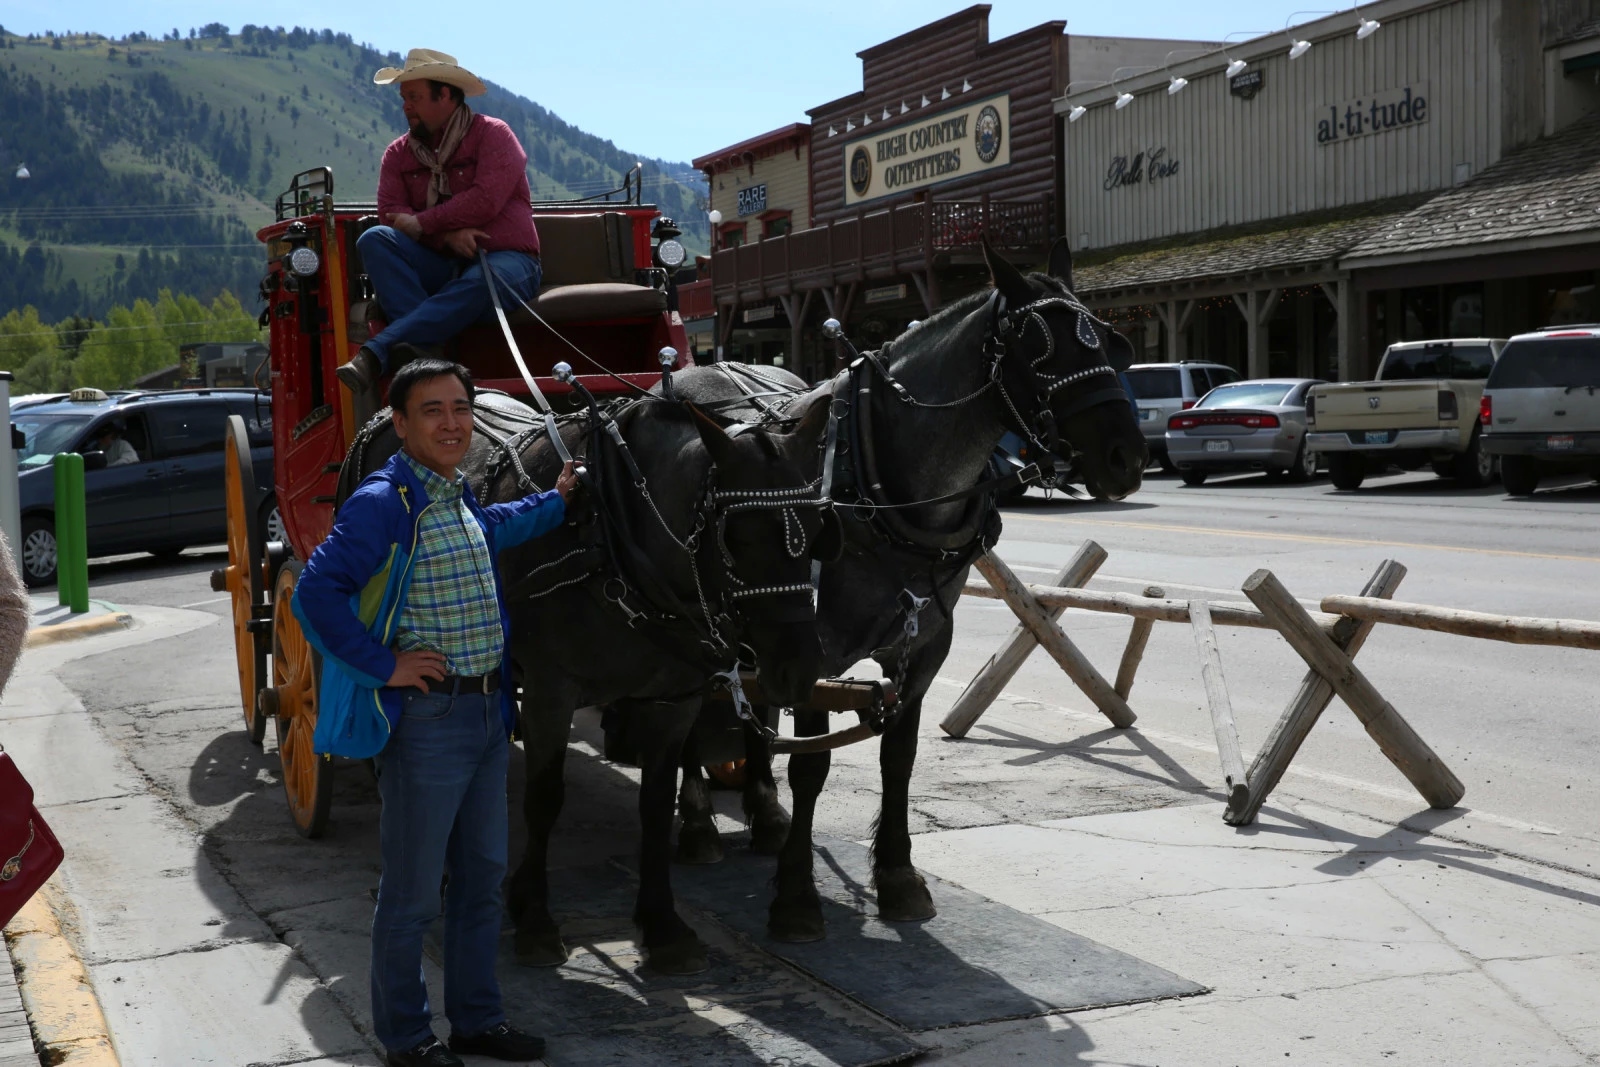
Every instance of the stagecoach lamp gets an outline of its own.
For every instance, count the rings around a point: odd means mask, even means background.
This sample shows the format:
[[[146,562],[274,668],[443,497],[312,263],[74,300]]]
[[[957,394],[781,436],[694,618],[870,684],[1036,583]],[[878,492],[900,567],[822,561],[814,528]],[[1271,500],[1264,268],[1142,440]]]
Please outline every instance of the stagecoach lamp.
[[[664,370],[669,369],[675,364],[678,358],[679,354],[677,350],[670,346],[665,346],[658,351],[658,362]]]
[[[1123,91],[1117,97],[1114,105],[1117,110],[1123,109],[1134,100],[1133,94]]]
[[[842,324],[835,318],[829,318],[822,324],[822,332],[825,338],[832,340],[836,340],[842,336]]]
[[[315,250],[307,246],[301,246],[291,250],[285,257],[285,266],[293,274],[301,278],[309,278],[316,274],[320,265],[320,258]]]
[[[1362,17],[1356,35],[1358,40],[1363,40],[1370,36],[1379,29],[1381,24],[1375,20]]]
[[[1231,61],[1226,69],[1225,74],[1228,78],[1232,78],[1244,72],[1248,68],[1248,63],[1241,59],[1235,59]]]
[[[1170,79],[1167,91],[1168,95],[1174,95],[1183,89],[1188,83],[1187,79],[1180,76],[1175,76]]]
[[[573,372],[569,363],[563,361],[555,364],[552,370],[552,375],[556,381],[565,384],[570,384],[573,379]]]
[[[1075,105],[1070,111],[1068,117],[1069,122],[1075,122],[1083,116],[1086,112],[1087,108],[1082,105]]]
[[[1295,41],[1289,51],[1288,55],[1291,60],[1298,59],[1310,49],[1311,45],[1309,41],[1303,39]]]
[[[661,240],[657,247],[657,255],[663,266],[674,269],[681,265],[686,259],[686,251],[684,247],[679,241],[672,239]]]

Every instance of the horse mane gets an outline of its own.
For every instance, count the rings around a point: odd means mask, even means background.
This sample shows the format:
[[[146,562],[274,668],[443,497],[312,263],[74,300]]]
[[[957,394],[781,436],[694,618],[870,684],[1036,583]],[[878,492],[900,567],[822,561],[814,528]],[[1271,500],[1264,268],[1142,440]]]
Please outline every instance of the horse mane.
[[[959,321],[964,319],[989,299],[993,288],[985,288],[969,294],[935,312],[895,338],[884,343],[883,349],[894,359],[909,356],[921,350],[919,342],[934,334],[954,329]],[[1042,272],[1032,272],[1024,276],[1029,280],[1061,295],[1074,296],[1070,287],[1060,279]]]

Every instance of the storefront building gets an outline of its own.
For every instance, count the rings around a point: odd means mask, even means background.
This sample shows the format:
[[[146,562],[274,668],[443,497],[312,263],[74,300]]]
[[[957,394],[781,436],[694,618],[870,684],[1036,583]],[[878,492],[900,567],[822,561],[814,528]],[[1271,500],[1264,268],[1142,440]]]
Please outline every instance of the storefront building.
[[[1368,377],[1389,342],[1435,337],[1498,336],[1557,322],[1600,320],[1600,81],[1600,0],[1382,0],[1327,18],[1066,95],[1056,102],[1063,153],[1062,203],[1077,257],[1079,293],[1129,333],[1147,361],[1202,359],[1228,363],[1251,376],[1294,375],[1349,380]]]
[[[1059,197],[1061,145],[1053,104],[1074,78],[1106,78],[1117,65],[1150,61],[1194,42],[1066,37],[1064,22],[1048,22],[997,41],[988,40],[989,5],[979,4],[862,51],[862,89],[808,111],[810,120],[696,160],[709,177],[724,239],[711,258],[719,343],[747,356],[738,335],[757,336],[747,312],[787,326],[790,368],[813,380],[834,372],[832,346],[818,346],[815,328],[828,316],[840,319],[859,344],[875,345],[948,302],[987,283],[979,243],[984,236],[1019,264],[1039,265],[1062,226]],[[728,206],[739,190],[765,183],[767,211],[789,210],[786,232],[771,232]],[[801,195],[776,192],[779,155],[785,168],[803,156],[807,169],[804,218],[799,209]],[[807,148],[763,157],[753,146],[802,129],[809,131]],[[758,344],[758,357],[779,337]]]

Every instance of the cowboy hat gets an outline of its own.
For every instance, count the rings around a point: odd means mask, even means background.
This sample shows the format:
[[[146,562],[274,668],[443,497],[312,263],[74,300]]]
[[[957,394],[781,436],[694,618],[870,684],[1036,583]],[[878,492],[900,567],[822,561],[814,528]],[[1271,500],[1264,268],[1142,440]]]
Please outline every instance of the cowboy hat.
[[[483,82],[469,71],[459,66],[454,56],[429,49],[417,48],[409,51],[403,68],[385,67],[374,73],[374,83],[381,85],[424,79],[441,82],[459,87],[467,97],[484,95],[487,90]]]

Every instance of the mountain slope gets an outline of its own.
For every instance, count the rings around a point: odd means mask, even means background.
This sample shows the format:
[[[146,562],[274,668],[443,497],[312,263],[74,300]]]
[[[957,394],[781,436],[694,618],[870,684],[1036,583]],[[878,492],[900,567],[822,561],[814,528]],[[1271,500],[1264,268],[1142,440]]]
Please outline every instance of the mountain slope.
[[[196,38],[158,40],[139,35],[115,41],[95,36],[24,38],[0,32],[0,183],[0,310],[33,303],[47,321],[71,314],[101,314],[108,305],[153,297],[164,286],[208,301],[226,288],[250,305],[263,263],[254,231],[271,220],[271,202],[296,171],[330,165],[341,199],[372,199],[381,151],[404,127],[396,89],[371,84],[376,68],[401,62],[332,32],[246,27],[234,36],[215,24]],[[563,199],[615,189],[636,158],[491,83],[489,95],[469,101],[475,110],[507,120],[528,149],[530,182],[536,199]],[[695,175],[687,164],[645,159],[645,195],[674,218],[698,215]],[[25,164],[31,177],[12,177]]]

